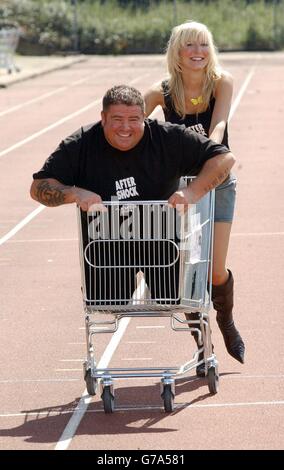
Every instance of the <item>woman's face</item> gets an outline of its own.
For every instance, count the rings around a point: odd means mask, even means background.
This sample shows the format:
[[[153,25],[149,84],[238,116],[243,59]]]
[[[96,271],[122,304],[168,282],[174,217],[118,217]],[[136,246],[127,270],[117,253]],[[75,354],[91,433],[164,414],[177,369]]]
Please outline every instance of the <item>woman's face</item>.
[[[210,51],[208,42],[201,40],[196,40],[194,41],[187,41],[185,45],[181,47],[179,54],[180,56],[180,64],[183,70],[189,69],[192,70],[199,70],[205,68],[209,61],[209,57]]]

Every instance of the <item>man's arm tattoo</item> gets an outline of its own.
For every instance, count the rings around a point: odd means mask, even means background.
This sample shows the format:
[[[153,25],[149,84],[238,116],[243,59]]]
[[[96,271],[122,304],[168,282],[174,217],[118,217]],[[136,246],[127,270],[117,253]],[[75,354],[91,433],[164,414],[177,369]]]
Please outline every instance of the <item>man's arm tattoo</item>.
[[[51,186],[47,181],[41,181],[37,186],[36,191],[35,189],[35,194],[39,202],[46,206],[53,207],[61,205],[65,203],[66,196],[65,195],[61,188],[55,186]]]
[[[209,182],[207,187],[205,188],[206,190],[206,192],[208,192],[215,188],[220,184],[226,179],[230,172],[230,170],[224,170],[224,172],[220,175],[217,176],[213,181]]]

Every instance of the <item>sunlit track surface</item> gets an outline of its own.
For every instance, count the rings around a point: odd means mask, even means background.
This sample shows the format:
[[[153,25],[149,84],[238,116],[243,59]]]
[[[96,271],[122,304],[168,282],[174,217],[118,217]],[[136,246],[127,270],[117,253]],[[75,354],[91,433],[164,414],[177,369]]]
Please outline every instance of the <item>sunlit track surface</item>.
[[[53,449],[57,446],[73,415],[80,414],[78,425],[69,431],[69,440],[63,443],[63,448],[76,449],[219,449],[283,449],[283,361],[282,268],[284,222],[280,215],[283,206],[282,185],[284,169],[279,146],[283,119],[284,55],[263,53],[238,53],[222,55],[223,64],[235,77],[234,101],[237,105],[229,125],[230,145],[237,158],[234,172],[238,178],[238,199],[228,262],[236,277],[236,322],[247,344],[246,364],[242,366],[228,356],[212,315],[213,340],[220,367],[220,392],[213,397],[208,394],[207,382],[192,375],[176,381],[176,409],[168,416],[163,410],[159,383],[143,379],[115,381],[116,411],[106,419],[99,394],[74,413],[81,400],[86,401],[81,360],[85,355],[83,319],[80,285],[75,208],[70,206],[41,210],[25,224],[26,218],[39,207],[29,196],[31,177],[62,138],[82,125],[99,119],[102,95],[108,87],[120,83],[130,83],[143,91],[164,76],[165,68],[162,56],[91,57],[85,62],[0,90],[0,169],[1,199],[0,220],[1,312],[0,449]],[[143,319],[131,320],[120,339],[110,361],[111,368],[136,360],[148,367],[148,362],[179,364],[192,357],[194,345],[190,334],[172,332],[166,319]],[[98,335],[96,357],[101,360],[112,336]],[[163,118],[159,110],[154,117]]]

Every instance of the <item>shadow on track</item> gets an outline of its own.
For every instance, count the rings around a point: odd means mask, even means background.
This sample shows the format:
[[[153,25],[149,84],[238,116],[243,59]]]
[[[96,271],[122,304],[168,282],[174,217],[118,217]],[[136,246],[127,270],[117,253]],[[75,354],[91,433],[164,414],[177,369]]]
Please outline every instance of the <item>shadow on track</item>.
[[[207,380],[194,377],[185,377],[176,380],[175,408],[172,413],[165,413],[162,400],[160,396],[160,384],[142,385],[138,387],[123,387],[115,389],[115,412],[111,414],[104,414],[99,392],[89,406],[77,430],[76,435],[108,435],[176,432],[178,428],[168,427],[166,419],[183,411],[187,407],[211,397],[208,391]],[[79,397],[72,402],[57,406],[26,410],[22,411],[24,419],[23,423],[13,428],[1,429],[0,436],[23,437],[25,442],[42,443],[57,443],[80,399]],[[183,402],[178,400],[179,396],[190,393],[199,389],[201,393],[191,401]],[[161,422],[162,426],[156,427]]]

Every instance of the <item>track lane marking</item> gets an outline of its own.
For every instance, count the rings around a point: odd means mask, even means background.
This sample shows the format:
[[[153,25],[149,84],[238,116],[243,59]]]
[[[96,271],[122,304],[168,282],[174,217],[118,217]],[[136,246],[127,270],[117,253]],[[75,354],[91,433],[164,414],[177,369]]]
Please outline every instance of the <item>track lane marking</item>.
[[[2,157],[30,142],[48,132],[80,115],[92,108],[101,102],[101,98],[93,101],[87,105],[72,113],[62,118],[34,133],[9,147],[5,149],[0,152],[0,157]]]
[[[0,246],[10,239],[12,237],[26,225],[41,212],[45,209],[45,206],[41,205],[34,210],[29,214],[20,222],[12,229],[5,235],[1,238],[0,239]]]
[[[85,389],[77,406],[73,413],[58,442],[55,447],[55,450],[64,450],[68,448],[84,415],[87,410],[88,406],[92,399],[87,393],[87,390]],[[0,153],[0,157],[5,155],[16,149],[65,122],[81,114],[102,100],[95,100],[86,106],[46,127],[40,131],[17,143]],[[114,352],[129,323],[130,318],[123,318],[120,322],[119,328],[114,334],[103,355],[98,365],[98,368],[105,368],[108,363],[104,364],[105,358],[109,357],[109,361]],[[229,117],[231,118],[237,108],[243,94],[248,85],[253,73],[251,71],[247,77],[236,99],[237,103],[234,107],[235,100],[233,104],[234,108]],[[12,229],[9,233],[0,240],[0,244],[7,240],[7,235],[12,233],[14,229]],[[41,211],[46,207],[41,205],[37,210]],[[131,82],[133,83],[139,79],[137,79]],[[22,223],[20,222],[16,227],[17,227]],[[12,234],[8,239],[11,238]],[[140,79],[144,77],[139,77]]]
[[[25,239],[7,240],[8,243],[39,243],[60,242],[78,242],[78,238],[52,238],[48,239]],[[284,232],[278,231],[280,232],[253,232],[231,233],[232,238],[233,237],[241,237],[254,236],[258,237],[265,236],[283,236]]]
[[[56,445],[54,450],[66,450],[69,446],[74,435],[84,415],[87,410],[89,404],[92,400],[93,397],[88,395],[87,389],[85,389],[73,414],[65,428]],[[130,321],[130,318],[121,318],[119,326],[117,330],[113,335],[102,356],[97,366],[98,369],[106,368],[120,341],[125,332]]]
[[[57,443],[54,450],[66,450],[69,446],[85,413],[87,411],[89,403],[91,402],[93,397],[88,395],[86,387],[75,410]],[[118,329],[114,333],[103,354],[97,366],[97,369],[105,369],[108,365],[127,328],[131,318],[124,317],[119,322]],[[139,288],[139,294],[136,290],[133,294],[133,299],[137,300],[140,293],[140,298],[144,297],[146,286],[145,281],[141,280]],[[98,379],[98,384],[99,386],[100,379]]]
[[[76,409],[77,410],[82,402],[83,406],[83,410],[79,414],[76,410],[67,425],[63,433],[55,447],[55,450],[66,450],[69,446],[74,436],[82,418],[87,410],[88,406],[92,399],[87,393],[87,390],[85,389]],[[231,114],[231,118],[237,108],[242,97],[247,87],[254,72],[255,67],[253,67],[246,78],[244,83],[239,93],[236,98],[238,104],[234,108],[233,112]],[[119,328],[114,334],[107,348],[109,347],[111,343],[114,336],[119,332]],[[130,321],[130,318],[123,318],[120,322],[120,324],[125,320]],[[98,368],[105,368],[99,362]],[[128,324],[127,322],[125,329],[126,330]],[[123,336],[124,330],[121,336]],[[235,100],[233,104],[234,106]]]
[[[73,87],[80,85],[93,78],[96,78],[101,75],[109,70],[106,67],[105,69],[100,69],[98,72],[90,74],[87,76],[70,83],[70,85],[60,87],[55,90],[50,91],[43,94],[39,96],[33,98],[25,102],[19,104],[0,112],[0,117],[6,115],[23,108],[31,104],[33,104],[55,95],[67,90],[68,90]],[[120,63],[116,65],[119,67]]]
[[[243,407],[251,407],[274,406],[284,406],[284,400],[274,401],[265,401],[247,402],[202,404],[194,404],[184,403],[176,404],[173,412],[169,414],[169,417],[179,410],[190,411],[196,408],[220,408]],[[23,417],[27,418],[31,416],[53,416],[73,413],[80,415],[84,409],[84,413],[104,413],[104,409],[91,409],[85,410],[85,408],[76,407],[75,409],[56,411],[51,410],[35,412],[4,413],[0,413],[0,418],[6,418]],[[116,413],[128,411],[155,411],[164,412],[164,406],[155,405],[136,405],[134,406],[126,406],[116,407]],[[58,448],[54,450],[65,450]]]
[[[238,107],[243,96],[255,72],[255,64],[250,70],[241,87],[231,107],[228,119],[228,122],[230,122],[235,112]]]
[[[0,152],[0,157],[2,157],[37,138],[46,133],[65,123],[82,114],[98,104],[102,102],[102,98],[94,100],[87,105],[74,112],[69,114],[62,118],[34,133]],[[147,77],[150,73],[147,73],[138,77],[129,82],[130,84],[134,84],[143,79]]]
[[[5,150],[0,153],[0,157],[5,155],[9,153],[36,138],[66,122],[79,115],[83,113],[93,107],[97,104],[100,103],[102,98],[95,100],[90,103],[77,111],[68,115],[52,124],[33,134],[27,138],[22,140]],[[5,235],[0,239],[0,246],[7,241],[39,213],[47,206],[40,205],[40,206],[27,216]],[[147,77],[150,73],[146,73],[129,82],[129,84],[133,84]]]

